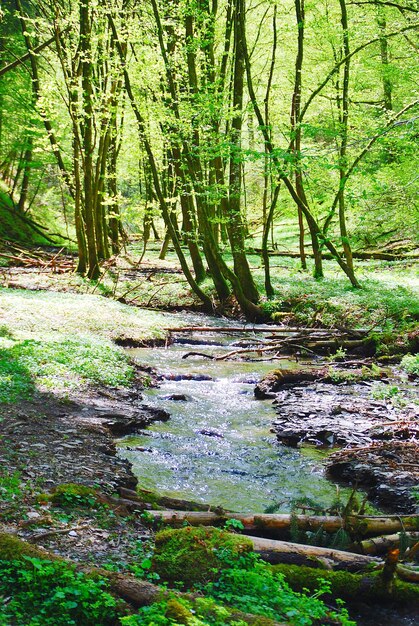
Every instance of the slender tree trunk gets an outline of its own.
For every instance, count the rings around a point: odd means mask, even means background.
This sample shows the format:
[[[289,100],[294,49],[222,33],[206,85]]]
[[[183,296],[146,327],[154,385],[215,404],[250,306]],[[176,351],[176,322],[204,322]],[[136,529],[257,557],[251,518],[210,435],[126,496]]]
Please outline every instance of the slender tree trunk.
[[[263,232],[262,243],[262,258],[264,267],[265,279],[265,291],[268,298],[272,298],[275,294],[271,281],[270,270],[270,262],[268,250],[268,241],[271,225],[273,221],[273,217],[279,194],[280,186],[278,183],[275,188],[269,211],[267,214]]]
[[[79,14],[80,20],[80,38],[83,103],[83,111],[84,115],[83,126],[83,192],[88,254],[88,277],[95,280],[99,278],[100,273],[97,250],[97,242],[95,200],[93,190],[93,152],[94,148],[93,131],[93,97],[92,86],[91,29],[90,0],[83,0],[80,4]]]
[[[380,33],[380,52],[382,68],[382,81],[383,87],[384,107],[386,111],[393,111],[392,96],[393,87],[389,71],[390,62],[389,59],[389,52],[388,41],[386,35],[386,26],[387,28],[385,13],[385,7],[377,5],[377,22]]]
[[[199,181],[199,192],[195,194],[195,199],[197,210],[197,217],[203,244],[203,249],[218,297],[222,302],[228,298],[230,291],[227,283],[221,271],[214,246],[210,245],[208,239],[215,236],[214,220],[211,220],[211,204],[206,201],[206,194],[204,188],[204,174],[202,164],[200,157],[200,140],[198,127],[194,126],[192,141],[192,152],[187,147],[184,153],[189,163],[190,172],[193,180]],[[185,15],[185,29],[187,52],[188,86],[190,92],[193,98],[198,92],[198,81],[196,65],[196,54],[193,41],[194,39],[194,29],[193,16],[190,12]],[[212,217],[216,217],[214,213]]]
[[[292,100],[291,115],[291,129],[292,135],[291,146],[295,159],[295,181],[296,191],[305,204],[306,200],[303,183],[301,165],[301,127],[299,118],[301,106],[302,71],[304,52],[304,40],[305,18],[304,0],[295,0],[295,7],[298,32],[298,43],[295,66],[295,70],[294,91]],[[299,246],[302,269],[307,269],[307,265],[304,244],[304,224],[302,211],[300,207],[297,207],[298,214],[299,236]],[[316,270],[316,274],[320,273]]]
[[[235,0],[234,7],[234,56],[232,104],[233,108],[233,116],[231,124],[231,140],[229,187],[229,199],[227,229],[234,261],[234,270],[241,283],[244,294],[250,301],[257,303],[260,298],[251,273],[245,251],[245,232],[241,207],[242,181],[242,162],[241,141],[243,106],[244,76],[244,60],[242,44],[242,28],[244,24],[245,12],[244,0]]]
[[[178,182],[181,209],[182,211],[182,229],[188,248],[195,274],[195,279],[199,285],[205,279],[206,273],[197,241],[197,228],[192,193],[191,189],[185,189],[185,184],[181,160],[181,152],[177,147],[173,146],[171,150],[171,156],[173,163],[175,176]]]
[[[30,175],[33,152],[33,139],[31,135],[28,135],[26,139],[26,146],[23,157],[23,174],[19,198],[17,205],[17,209],[20,213],[24,213],[27,201],[29,190],[30,179]]]
[[[200,299],[206,308],[212,310],[212,304],[211,300],[202,290],[196,282],[191,273],[184,255],[178,238],[176,229],[171,219],[170,212],[164,195],[162,190],[157,167],[152,149],[145,131],[145,125],[144,120],[137,105],[132,89],[128,72],[124,64],[123,72],[125,88],[131,104],[137,123],[140,139],[144,146],[149,160],[156,195],[160,205],[166,226],[172,240],[183,272],[192,290]],[[124,58],[113,18],[108,14],[109,22],[121,60]]]
[[[347,164],[348,124],[349,112],[349,90],[350,68],[350,55],[348,23],[346,4],[346,0],[339,0],[341,11],[341,18],[343,37],[343,52],[346,59],[344,66],[343,84],[342,89],[342,104],[340,124],[341,132],[341,139],[339,159],[339,219],[341,239],[347,266],[352,284],[357,287],[359,286],[354,274],[353,260],[351,247],[347,230],[346,219],[345,194],[344,191],[345,187]]]
[[[270,154],[278,176],[283,182],[295,204],[300,207],[307,221],[310,230],[315,236],[316,241],[323,239],[323,235],[317,222],[308,207],[299,196],[294,187],[291,181],[288,177],[275,153],[273,142],[264,124],[264,120],[258,102],[253,86],[250,61],[246,43],[245,30],[242,29],[243,34],[242,41],[243,41],[245,62],[249,94],[262,134],[267,147]],[[325,238],[324,242],[326,246],[330,251],[343,271],[352,282],[351,273],[345,261],[340,255],[331,241]]]

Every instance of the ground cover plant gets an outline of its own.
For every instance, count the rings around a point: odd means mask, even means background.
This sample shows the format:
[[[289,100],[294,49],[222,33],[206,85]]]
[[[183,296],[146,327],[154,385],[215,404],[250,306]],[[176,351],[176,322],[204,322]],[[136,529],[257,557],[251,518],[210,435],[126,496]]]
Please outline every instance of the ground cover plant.
[[[122,304],[97,296],[49,293],[30,293],[22,291],[0,290],[0,308],[2,324],[0,335],[0,402],[15,402],[20,399],[31,397],[36,390],[53,392],[63,395],[75,390],[80,390],[89,385],[126,386],[133,381],[134,371],[125,352],[112,341],[128,336],[134,341],[157,340],[164,336],[165,319],[163,315],[151,312],[142,314]]]

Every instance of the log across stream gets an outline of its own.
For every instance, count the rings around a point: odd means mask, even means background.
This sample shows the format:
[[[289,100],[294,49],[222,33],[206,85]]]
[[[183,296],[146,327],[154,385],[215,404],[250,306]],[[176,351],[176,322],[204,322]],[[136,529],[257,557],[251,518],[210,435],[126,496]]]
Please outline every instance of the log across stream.
[[[169,348],[139,348],[130,351],[139,363],[155,367],[163,377],[160,387],[145,390],[144,401],[166,410],[172,415],[168,422],[156,422],[141,434],[127,437],[119,441],[119,454],[130,461],[141,486],[155,490],[162,494],[201,501],[239,512],[262,512],[276,504],[282,512],[290,511],[293,502],[311,499],[327,508],[335,500],[338,492],[344,501],[351,491],[339,488],[324,477],[323,463],[324,453],[312,449],[294,450],[280,445],[270,431],[275,414],[270,400],[261,401],[254,398],[254,386],[267,372],[277,367],[300,368],[301,364],[292,359],[277,362],[246,361],[214,361],[198,356],[185,360],[181,357],[190,350],[206,353],[228,351],[236,346],[252,342],[256,338],[253,333],[206,333],[183,334]],[[212,322],[210,318],[184,315],[181,322],[208,326]],[[219,319],[214,324],[220,326]]]

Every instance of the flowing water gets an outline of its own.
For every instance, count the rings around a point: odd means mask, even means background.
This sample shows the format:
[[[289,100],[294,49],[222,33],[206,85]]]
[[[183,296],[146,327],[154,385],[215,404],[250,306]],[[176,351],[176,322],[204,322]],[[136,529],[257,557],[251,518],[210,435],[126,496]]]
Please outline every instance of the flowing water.
[[[310,498],[327,506],[336,499],[337,487],[324,478],[321,454],[312,449],[296,450],[279,445],[270,430],[275,414],[270,400],[262,401],[253,399],[254,384],[273,368],[298,368],[302,365],[293,361],[257,362],[215,361],[200,357],[181,358],[188,351],[221,354],[234,348],[237,343],[251,342],[254,334],[194,333],[180,339],[168,348],[142,348],[129,351],[139,363],[153,366],[163,375],[177,375],[188,374],[211,376],[214,380],[164,380],[159,388],[146,390],[144,394],[144,402],[168,410],[171,416],[169,422],[156,422],[140,435],[126,437],[119,441],[119,454],[130,461],[142,487],[149,488],[163,494],[222,506],[237,512],[261,512],[271,505],[278,504],[281,511],[289,511],[293,501]],[[187,323],[209,325],[209,319],[194,316]],[[184,393],[186,400],[174,400],[169,397]],[[339,489],[343,498],[350,491]]]

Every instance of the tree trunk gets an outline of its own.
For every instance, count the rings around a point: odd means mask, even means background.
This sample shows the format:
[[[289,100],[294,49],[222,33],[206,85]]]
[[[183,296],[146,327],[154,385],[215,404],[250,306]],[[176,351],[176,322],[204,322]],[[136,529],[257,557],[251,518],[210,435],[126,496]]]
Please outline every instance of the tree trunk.
[[[242,29],[244,25],[245,13],[244,0],[235,0],[234,7],[234,56],[233,79],[233,92],[232,97],[233,117],[231,123],[231,140],[229,187],[229,196],[227,229],[234,261],[234,271],[240,282],[245,297],[253,303],[258,303],[259,295],[251,274],[245,251],[245,239],[243,219],[241,208],[242,180],[242,164],[241,141],[243,106],[244,72],[244,58],[242,44]]]
[[[382,68],[382,77],[383,93],[384,107],[386,111],[393,111],[392,96],[393,88],[389,68],[390,70],[389,52],[388,41],[386,35],[386,26],[387,28],[385,13],[385,7],[383,6],[377,5],[377,22],[380,33],[380,52]]]
[[[347,164],[348,121],[349,117],[349,90],[350,68],[350,55],[348,23],[346,4],[346,0],[339,0],[341,11],[341,18],[343,42],[343,52],[345,59],[342,92],[342,107],[340,113],[340,128],[341,142],[339,154],[339,191],[338,195],[339,201],[339,220],[341,239],[348,271],[348,275],[354,287],[360,287],[354,273],[353,258],[346,224],[345,187]]]
[[[82,145],[83,143],[83,195],[88,257],[88,277],[94,280],[98,279],[100,275],[97,250],[97,243],[98,239],[95,205],[95,200],[93,190],[93,152],[94,148],[93,137],[93,113],[92,68],[90,0],[84,0],[80,4],[79,12],[80,22],[80,43],[83,98],[82,102],[84,115]]]
[[[296,192],[306,205],[307,204],[304,189],[301,166],[301,126],[299,121],[301,105],[302,71],[304,52],[304,37],[305,21],[304,0],[295,0],[295,6],[298,35],[298,42],[295,66],[294,93],[293,92],[291,111],[291,131],[292,135],[291,144],[291,151],[293,152],[295,160],[295,178]],[[303,216],[301,208],[297,206],[298,214],[299,236],[299,245],[302,270],[307,268],[304,243],[304,227]]]
[[[321,547],[304,545],[291,542],[279,541],[255,537],[250,537],[253,544],[254,551],[265,561],[273,565],[281,563],[314,567],[321,567],[325,569],[340,570],[344,570],[348,572],[370,571],[374,565],[378,565],[382,562],[374,557],[356,554],[350,552]]]

